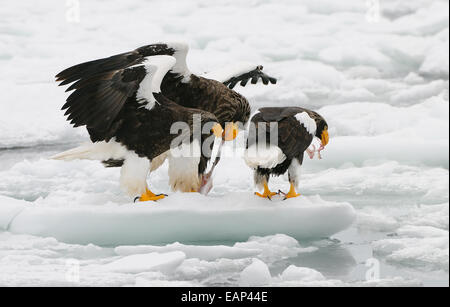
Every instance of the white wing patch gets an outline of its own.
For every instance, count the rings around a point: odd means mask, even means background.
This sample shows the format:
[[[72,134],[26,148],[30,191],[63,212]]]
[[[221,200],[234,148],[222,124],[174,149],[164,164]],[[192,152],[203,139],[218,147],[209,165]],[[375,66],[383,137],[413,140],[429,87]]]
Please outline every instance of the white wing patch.
[[[296,114],[295,117],[306,129],[310,134],[314,136],[316,132],[317,128],[316,122],[305,112],[303,112]]]
[[[172,72],[179,75],[183,76],[183,78],[180,82],[186,83],[190,81],[190,78],[192,74],[187,66],[186,60],[187,54],[189,50],[189,46],[185,43],[181,42],[170,42],[166,44],[169,48],[174,48],[175,52],[173,56],[176,60],[176,62],[171,71]]]
[[[153,93],[161,93],[160,86],[162,81],[164,77],[171,68],[175,65],[176,61],[174,57],[170,56],[162,55],[147,57],[144,63],[147,73],[140,85],[136,96],[139,101],[144,101],[147,103],[145,107],[150,110],[155,106],[156,100],[153,95]]]
[[[147,66],[146,68],[147,74],[141,83],[137,92],[136,97],[139,102],[143,101],[147,103],[146,108],[151,110],[154,106],[156,102],[156,100],[153,95],[153,81],[154,73],[156,72],[156,68],[152,66]]]

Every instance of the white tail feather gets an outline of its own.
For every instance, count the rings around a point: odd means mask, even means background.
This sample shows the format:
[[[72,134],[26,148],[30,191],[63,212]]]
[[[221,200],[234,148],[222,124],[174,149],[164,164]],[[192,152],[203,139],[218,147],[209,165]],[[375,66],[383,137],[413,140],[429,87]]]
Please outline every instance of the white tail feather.
[[[135,153],[126,149],[127,148],[116,141],[112,140],[109,142],[87,143],[73,149],[63,152],[51,157],[51,159],[68,161],[80,159],[105,161],[110,159],[119,160],[123,159],[124,163],[121,169],[121,175],[120,179],[121,187],[132,197],[140,196],[145,192],[147,185],[146,179],[151,165],[150,160],[146,158],[141,158]],[[161,155],[157,163],[160,163],[156,167],[162,164],[167,155]]]
[[[79,159],[96,160],[103,161],[111,159],[125,159],[128,152],[126,148],[122,145],[114,141],[108,142],[86,143],[76,148],[71,149],[67,151],[57,154],[50,158],[56,160],[70,161]]]

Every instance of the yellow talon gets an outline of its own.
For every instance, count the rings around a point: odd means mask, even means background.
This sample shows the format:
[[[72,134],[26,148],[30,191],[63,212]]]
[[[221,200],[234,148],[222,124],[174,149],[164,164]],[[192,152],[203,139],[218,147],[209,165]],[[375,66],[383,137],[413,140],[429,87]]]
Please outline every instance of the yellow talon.
[[[145,192],[146,193],[143,193],[139,199],[139,201],[143,202],[150,201],[156,201],[165,198],[166,195],[163,194],[157,195],[152,192],[147,188]]]
[[[285,193],[285,199],[295,198],[301,196],[301,194],[299,194],[296,192],[295,187],[293,183],[291,183],[290,190],[286,195]]]
[[[254,194],[262,198],[266,198],[270,199],[274,196],[279,194],[278,193],[272,192],[270,190],[267,184],[268,183],[264,183],[264,193],[262,194],[257,192]]]

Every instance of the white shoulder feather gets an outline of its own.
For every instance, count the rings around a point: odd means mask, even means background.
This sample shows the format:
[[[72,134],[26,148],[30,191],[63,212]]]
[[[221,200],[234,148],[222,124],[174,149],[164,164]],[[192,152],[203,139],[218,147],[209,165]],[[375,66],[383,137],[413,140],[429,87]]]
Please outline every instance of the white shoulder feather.
[[[139,88],[136,95],[137,99],[144,101],[147,103],[145,107],[150,110],[155,106],[156,100],[153,95],[153,93],[160,93],[161,91],[160,86],[163,79],[167,72],[173,68],[177,60],[174,57],[165,55],[159,55],[157,56],[152,56],[148,57],[144,63],[145,69],[146,67],[147,74],[140,84]]]

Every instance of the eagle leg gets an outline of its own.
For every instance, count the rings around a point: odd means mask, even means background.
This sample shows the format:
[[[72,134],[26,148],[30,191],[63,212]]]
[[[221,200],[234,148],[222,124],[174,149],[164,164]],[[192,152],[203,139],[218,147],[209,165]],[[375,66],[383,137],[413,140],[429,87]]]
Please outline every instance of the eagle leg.
[[[146,191],[139,197],[139,201],[141,202],[152,201],[156,201],[164,198],[168,195],[162,194],[157,195],[152,192],[147,188],[146,187]]]
[[[310,150],[309,147],[306,151],[310,158],[311,159],[313,159],[315,155],[316,149],[315,145],[311,145],[312,148]],[[320,156],[320,151],[319,154]]]
[[[298,194],[295,189],[295,185],[291,182],[291,184],[289,192],[286,194],[287,193],[283,193],[285,196],[284,200],[291,198],[295,198],[301,196],[301,194]]]
[[[257,192],[254,194],[262,198],[266,198],[270,199],[274,196],[279,194],[280,193],[272,192],[271,192],[269,188],[267,183],[264,183],[264,193],[262,194]]]

